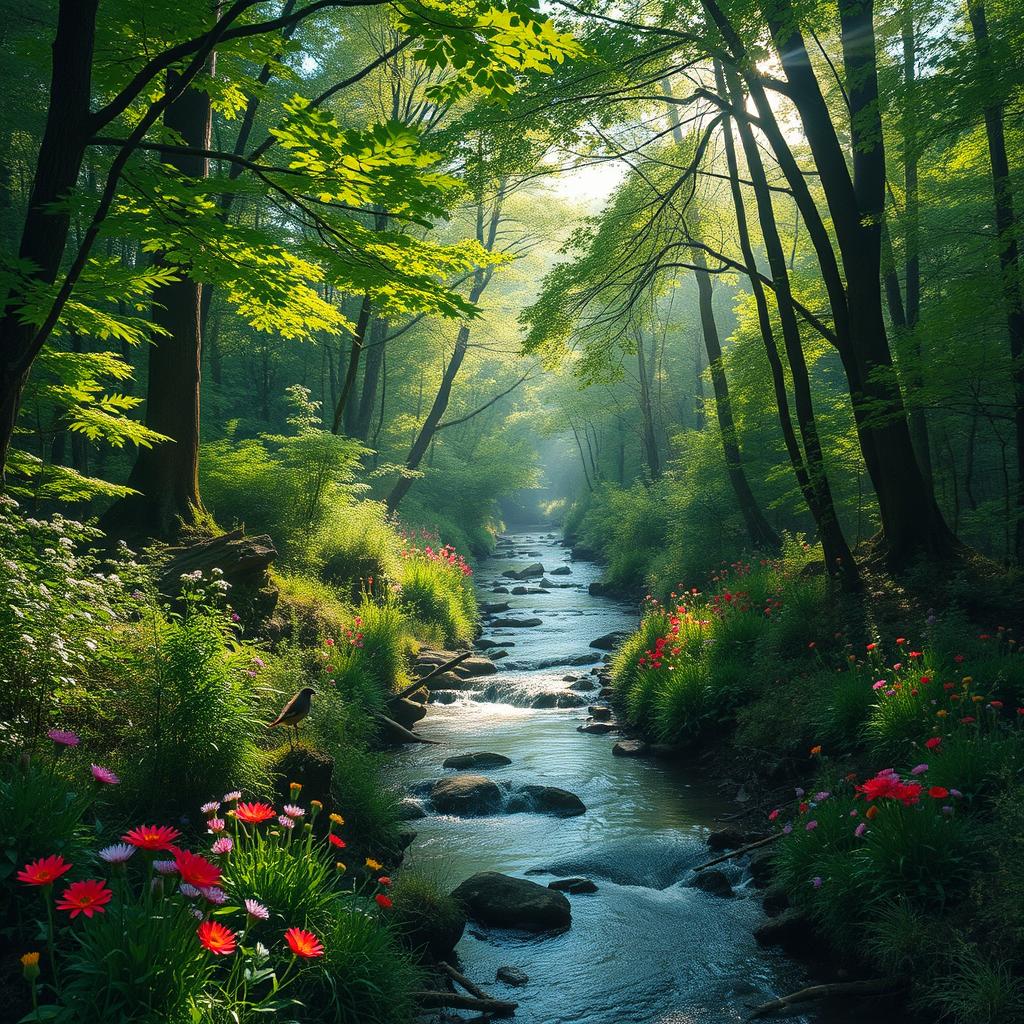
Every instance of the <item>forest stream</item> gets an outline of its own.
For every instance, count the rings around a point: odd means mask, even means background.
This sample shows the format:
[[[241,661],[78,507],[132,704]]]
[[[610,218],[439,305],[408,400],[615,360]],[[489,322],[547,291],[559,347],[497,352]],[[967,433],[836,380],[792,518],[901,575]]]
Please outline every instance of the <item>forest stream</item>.
[[[736,864],[724,866],[736,886],[735,898],[722,898],[691,887],[692,867],[710,858],[704,839],[718,817],[736,810],[712,790],[688,783],[685,770],[669,762],[612,756],[612,737],[577,732],[588,711],[528,707],[538,693],[566,690],[565,675],[586,676],[603,655],[588,644],[603,634],[635,626],[636,615],[627,605],[587,592],[601,572],[593,563],[573,561],[551,533],[523,532],[510,534],[475,575],[480,603],[509,600],[511,615],[541,618],[540,626],[484,631],[509,652],[498,674],[480,679],[453,704],[432,703],[417,732],[442,744],[407,747],[396,759],[397,778],[409,789],[451,773],[440,765],[451,754],[488,750],[509,757],[512,765],[483,772],[500,782],[552,784],[577,794],[588,807],[584,815],[561,819],[530,812],[466,818],[435,814],[411,823],[418,833],[409,860],[420,870],[439,874],[453,887],[476,871],[494,870],[546,883],[555,878],[581,875],[597,883],[597,893],[570,896],[574,923],[565,933],[540,938],[480,927],[471,921],[457,951],[467,973],[499,997],[519,1001],[515,1019],[525,1024],[585,1021],[589,1024],[719,1024],[744,1020],[753,1006],[801,986],[805,976],[797,965],[756,945],[751,931],[763,918],[760,901]],[[537,562],[550,571],[569,564],[572,575],[556,575],[549,594],[495,595],[492,588],[510,584],[501,573]],[[515,966],[529,975],[529,984],[515,988],[494,981],[498,967]],[[584,666],[571,664],[589,653],[593,659]],[[789,1020],[822,1020],[817,1015]]]

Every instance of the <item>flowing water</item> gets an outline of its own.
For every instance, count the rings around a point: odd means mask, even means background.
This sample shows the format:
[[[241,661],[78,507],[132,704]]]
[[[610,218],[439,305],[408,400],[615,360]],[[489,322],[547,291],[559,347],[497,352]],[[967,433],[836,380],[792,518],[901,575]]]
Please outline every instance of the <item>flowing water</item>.
[[[465,691],[453,704],[432,704],[417,731],[443,745],[410,745],[395,760],[398,781],[410,790],[450,773],[440,763],[451,754],[490,750],[508,756],[513,764],[481,772],[499,782],[552,784],[578,794],[588,813],[566,820],[529,812],[482,817],[429,816],[411,823],[418,834],[407,863],[440,876],[452,887],[478,870],[495,870],[519,876],[544,868],[547,873],[529,875],[543,885],[553,878],[581,875],[596,881],[598,893],[571,896],[573,926],[563,934],[541,938],[470,925],[457,950],[467,974],[498,997],[517,1000],[519,1024],[722,1024],[744,1020],[751,1006],[801,986],[804,978],[796,964],[757,947],[750,933],[762,918],[757,891],[745,888],[738,867],[726,866],[738,886],[736,898],[724,899],[688,886],[692,867],[710,857],[704,840],[716,817],[730,810],[715,793],[688,783],[684,769],[665,762],[612,756],[612,737],[577,733],[587,709],[537,710],[526,705],[540,692],[565,690],[565,674],[586,675],[602,656],[588,644],[602,634],[636,625],[636,611],[612,600],[589,595],[588,584],[600,575],[596,565],[573,561],[551,533],[510,533],[475,576],[481,602],[509,600],[513,616],[542,618],[542,626],[484,631],[509,651],[498,675],[475,681],[480,691]],[[500,574],[540,561],[556,586],[547,594],[508,596],[491,593],[494,587],[520,585]],[[501,965],[517,966],[531,978],[517,989],[493,981]],[[561,565],[570,565],[572,575],[549,575]],[[588,665],[569,665],[582,654],[592,656]]]

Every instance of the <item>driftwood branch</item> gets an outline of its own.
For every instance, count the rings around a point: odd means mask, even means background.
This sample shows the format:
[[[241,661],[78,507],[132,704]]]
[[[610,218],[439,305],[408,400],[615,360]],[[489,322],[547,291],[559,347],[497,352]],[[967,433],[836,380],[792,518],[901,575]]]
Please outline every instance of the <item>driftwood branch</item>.
[[[758,1007],[747,1017],[748,1021],[757,1019],[799,1003],[818,999],[838,996],[851,997],[866,996],[890,993],[899,989],[904,984],[900,978],[887,978],[814,985],[768,1002]]]
[[[422,1007],[447,1007],[473,1010],[499,1017],[508,1017],[513,1015],[518,1003],[490,998],[484,999],[452,992],[436,991],[419,991],[411,993],[414,1000]]]
[[[492,998],[489,993],[486,992],[464,975],[458,971],[447,962],[441,961],[437,965],[440,969],[451,977],[451,979],[464,988],[473,996],[479,999],[488,1000]]]
[[[435,745],[439,745],[438,741],[430,740],[420,736],[379,712],[375,712],[373,716],[392,732],[394,736],[405,742],[412,742]]]
[[[446,663],[437,667],[418,679],[401,691],[388,698],[389,703],[408,696],[437,676],[453,668],[471,656],[474,651],[465,651]]]
[[[785,833],[779,832],[771,835],[765,838],[738,848],[698,866],[693,869],[695,871],[700,871],[741,855],[747,852],[766,845],[775,841]]]

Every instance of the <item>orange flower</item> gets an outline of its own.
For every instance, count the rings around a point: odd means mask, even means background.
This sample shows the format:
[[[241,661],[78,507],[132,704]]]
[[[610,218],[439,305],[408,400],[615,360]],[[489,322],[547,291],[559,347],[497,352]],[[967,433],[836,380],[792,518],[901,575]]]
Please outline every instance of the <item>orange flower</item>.
[[[51,884],[54,880],[70,870],[73,865],[68,863],[59,855],[52,855],[29,863],[17,875],[17,879],[23,883],[42,886]]]
[[[104,907],[112,898],[112,894],[103,880],[89,879],[73,883],[65,889],[60,902],[55,905],[57,909],[70,911],[70,916],[73,920],[80,912],[90,919],[95,913],[104,913]]]
[[[865,816],[869,819],[873,819],[878,813],[878,805],[873,805],[865,812]]]
[[[236,938],[233,932],[218,922],[208,920],[201,923],[197,931],[199,939],[204,948],[217,955],[228,955],[234,952],[236,948]]]
[[[179,850],[175,853],[174,860],[182,881],[197,888],[202,889],[218,885],[221,878],[221,870],[201,856],[186,850]]]
[[[305,958],[316,958],[323,955],[324,949],[318,938],[312,933],[296,927],[292,927],[286,931],[284,937],[292,952],[295,956]]]
[[[238,804],[235,812],[238,820],[248,823],[259,824],[276,816],[276,812],[271,805],[264,803],[243,802]]]
[[[180,837],[180,832],[173,827],[160,825],[141,825],[122,836],[123,841],[140,848],[158,851],[169,850],[173,848],[174,840]]]
[[[822,751],[822,747],[820,744],[813,746],[810,750],[810,755],[815,756],[820,755]]]

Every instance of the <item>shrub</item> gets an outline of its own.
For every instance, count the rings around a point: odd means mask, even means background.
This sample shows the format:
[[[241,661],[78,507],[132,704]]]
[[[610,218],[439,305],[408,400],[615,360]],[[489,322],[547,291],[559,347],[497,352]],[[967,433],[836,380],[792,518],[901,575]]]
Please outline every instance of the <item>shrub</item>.
[[[402,604],[420,627],[420,633],[425,629],[436,633],[436,642],[447,646],[469,644],[474,636],[478,617],[475,597],[472,590],[469,565],[448,546],[437,550],[428,544],[425,548],[408,547],[403,552],[403,561],[399,579]]]
[[[406,947],[431,959],[445,957],[461,936],[466,921],[462,905],[450,895],[451,884],[443,875],[436,872],[427,873],[411,868],[403,868],[390,893],[394,901],[394,924]]]
[[[133,793],[142,801],[157,799],[166,807],[170,798],[179,810],[239,781],[250,787],[259,783],[260,758],[251,738],[262,723],[256,712],[254,685],[259,659],[252,650],[236,643],[228,614],[216,606],[210,588],[198,576],[184,582],[181,611],[149,607],[146,621],[110,637],[109,657],[120,660],[139,681],[120,695],[118,710],[126,722],[135,722],[142,735],[126,733],[121,762],[127,767]]]

